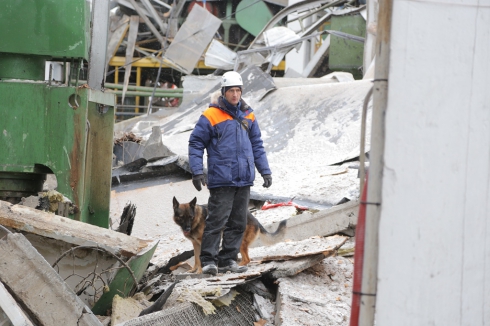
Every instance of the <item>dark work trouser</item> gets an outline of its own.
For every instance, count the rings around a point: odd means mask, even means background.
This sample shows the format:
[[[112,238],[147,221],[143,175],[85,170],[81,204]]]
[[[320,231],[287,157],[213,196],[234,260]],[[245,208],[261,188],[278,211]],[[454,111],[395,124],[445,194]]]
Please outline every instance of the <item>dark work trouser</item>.
[[[250,186],[245,187],[222,187],[210,189],[210,197],[208,203],[208,214],[202,240],[200,260],[203,266],[213,263],[219,266],[228,266],[231,260],[236,260],[247,223],[247,215],[250,192]],[[221,237],[221,230],[223,230],[223,235],[222,248],[218,253]]]

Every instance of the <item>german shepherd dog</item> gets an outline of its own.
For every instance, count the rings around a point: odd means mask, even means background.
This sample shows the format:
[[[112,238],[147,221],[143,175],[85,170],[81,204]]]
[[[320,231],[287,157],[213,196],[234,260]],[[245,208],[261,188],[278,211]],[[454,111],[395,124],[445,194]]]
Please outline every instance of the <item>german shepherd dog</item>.
[[[200,258],[201,246],[202,238],[205,226],[205,220],[208,213],[207,205],[196,205],[197,199],[196,197],[188,203],[180,204],[177,199],[173,196],[174,222],[182,228],[184,236],[192,242],[194,250],[195,263],[193,268],[188,272],[202,274],[202,268]],[[286,228],[286,220],[281,221],[276,231],[272,233],[268,232],[252,214],[249,210],[247,216],[247,224],[240,248],[241,258],[240,266],[246,265],[250,262],[250,258],[248,254],[248,249],[250,245],[260,234],[264,236],[264,240],[267,241],[267,238],[274,237],[279,235],[283,236]]]

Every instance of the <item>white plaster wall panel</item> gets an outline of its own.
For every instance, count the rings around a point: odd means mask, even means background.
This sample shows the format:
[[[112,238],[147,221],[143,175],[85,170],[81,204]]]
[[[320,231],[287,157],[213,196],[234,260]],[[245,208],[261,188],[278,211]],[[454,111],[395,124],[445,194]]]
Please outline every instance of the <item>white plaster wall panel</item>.
[[[487,205],[489,194],[490,139],[489,128],[490,110],[488,106],[489,44],[482,45],[489,30],[487,7],[453,1],[426,2],[422,1],[395,1],[393,11],[388,108],[386,119],[385,163],[380,234],[380,257],[376,325],[482,325],[482,317],[488,322],[488,285],[489,264],[488,227],[484,222],[490,217]]]
[[[465,204],[463,244],[463,265],[461,319],[461,325],[490,325],[490,188],[490,72],[490,1],[488,7],[479,9],[477,13],[475,34],[471,35],[474,40],[473,70],[469,79],[472,89],[469,99],[469,108],[470,119],[468,143],[468,151],[467,178]]]

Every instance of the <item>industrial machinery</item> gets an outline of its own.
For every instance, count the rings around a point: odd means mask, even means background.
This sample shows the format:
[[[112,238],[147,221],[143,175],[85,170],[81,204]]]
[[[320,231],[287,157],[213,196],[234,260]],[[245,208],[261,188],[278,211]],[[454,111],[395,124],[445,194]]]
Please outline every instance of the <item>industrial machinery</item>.
[[[23,197],[36,194],[43,189],[43,184],[48,174],[55,175],[57,182],[57,191],[72,201],[74,209],[70,211],[69,218],[104,227],[109,226],[109,214],[112,156],[114,116],[114,95],[102,91],[104,77],[108,8],[107,1],[66,0],[3,0],[0,6],[0,29],[2,33],[0,50],[0,199],[16,203]],[[88,61],[88,84],[80,85],[80,72]],[[55,78],[55,68],[59,69],[61,77]],[[100,15],[96,16],[98,8],[102,8]],[[97,36],[91,35],[100,32]]]

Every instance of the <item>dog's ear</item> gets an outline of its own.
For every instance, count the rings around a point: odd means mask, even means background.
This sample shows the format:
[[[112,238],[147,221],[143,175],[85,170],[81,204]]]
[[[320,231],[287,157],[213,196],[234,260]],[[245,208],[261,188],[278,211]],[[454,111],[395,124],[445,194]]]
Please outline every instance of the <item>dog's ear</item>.
[[[192,201],[188,204],[193,208],[196,206],[197,198],[198,197],[194,197],[194,198],[195,199],[191,200]]]
[[[174,195],[173,200],[173,206],[174,210],[178,208],[179,207],[179,203],[175,197]]]

